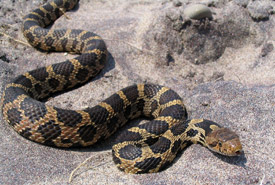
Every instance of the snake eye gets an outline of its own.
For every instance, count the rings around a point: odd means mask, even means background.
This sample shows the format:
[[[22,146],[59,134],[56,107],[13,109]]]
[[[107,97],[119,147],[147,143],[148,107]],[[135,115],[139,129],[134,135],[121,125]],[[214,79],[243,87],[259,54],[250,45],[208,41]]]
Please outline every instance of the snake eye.
[[[219,147],[222,147],[222,142],[220,140],[218,143]]]
[[[238,150],[234,153],[237,155],[241,155],[242,154],[242,150]]]

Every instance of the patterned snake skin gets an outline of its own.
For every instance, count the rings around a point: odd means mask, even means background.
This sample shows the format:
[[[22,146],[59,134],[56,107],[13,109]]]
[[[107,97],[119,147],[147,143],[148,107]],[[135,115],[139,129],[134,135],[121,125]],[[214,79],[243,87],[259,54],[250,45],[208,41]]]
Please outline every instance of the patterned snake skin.
[[[198,143],[220,153],[228,155],[238,155],[242,149],[236,134],[228,129],[221,127],[212,121],[197,119],[186,121],[187,115],[184,104],[178,94],[166,87],[152,84],[138,84],[127,87],[114,94],[94,107],[81,110],[67,110],[47,105],[40,101],[51,96],[52,94],[84,84],[99,73],[105,64],[108,53],[104,41],[97,35],[88,31],[67,29],[54,30],[43,28],[52,23],[66,11],[71,9],[79,2],[76,0],[55,0],[36,9],[24,17],[23,28],[23,34],[32,46],[43,51],[65,51],[81,54],[76,58],[31,71],[19,76],[5,87],[1,100],[1,107],[4,118],[19,134],[28,139],[46,145],[61,147],[89,146],[110,136],[128,121],[137,117],[144,116],[152,120],[142,125],[133,127],[121,133],[113,147],[113,159],[119,169],[131,173],[149,173],[159,171],[171,163],[179,151],[193,143]],[[228,140],[234,144],[235,148],[226,144]]]

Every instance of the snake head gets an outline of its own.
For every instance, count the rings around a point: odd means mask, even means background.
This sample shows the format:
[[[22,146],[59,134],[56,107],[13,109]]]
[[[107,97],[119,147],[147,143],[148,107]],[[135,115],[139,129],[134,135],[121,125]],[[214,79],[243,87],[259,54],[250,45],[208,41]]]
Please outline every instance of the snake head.
[[[206,137],[206,144],[209,149],[215,152],[219,153],[223,155],[230,156],[238,156],[242,154],[242,146],[238,135],[234,132],[227,128],[218,128],[210,132]]]

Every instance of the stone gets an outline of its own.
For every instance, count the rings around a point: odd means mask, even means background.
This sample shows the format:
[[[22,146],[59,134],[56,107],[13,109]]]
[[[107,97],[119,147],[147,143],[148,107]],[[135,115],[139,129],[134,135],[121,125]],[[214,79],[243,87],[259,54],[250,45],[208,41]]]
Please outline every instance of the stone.
[[[212,18],[212,14],[211,10],[207,6],[200,4],[193,4],[189,5],[185,8],[184,13],[185,15],[191,19],[195,19],[197,20],[205,18],[209,18],[210,19]]]

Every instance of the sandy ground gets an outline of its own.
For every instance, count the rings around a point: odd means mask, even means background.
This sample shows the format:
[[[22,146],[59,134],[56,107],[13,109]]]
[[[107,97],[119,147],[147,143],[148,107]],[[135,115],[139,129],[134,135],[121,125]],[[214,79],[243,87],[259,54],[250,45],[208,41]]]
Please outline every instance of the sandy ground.
[[[268,7],[274,8],[274,1],[213,1],[199,0],[191,2],[199,2],[209,6],[213,14],[213,20],[207,23],[187,20],[184,16],[180,18],[188,1],[179,1],[183,3],[179,7],[176,1],[160,0],[155,1],[95,0],[82,0],[77,8],[67,13],[70,18],[60,17],[51,28],[74,28],[92,31],[102,36],[108,46],[109,54],[107,66],[99,76],[84,86],[51,99],[47,104],[70,109],[80,109],[95,105],[118,90],[134,83],[149,82],[167,86],[178,92],[185,102],[190,118],[204,118],[212,120],[232,129],[240,135],[244,150],[244,156],[233,158],[225,157],[215,154],[204,148],[194,145],[182,152],[168,169],[156,174],[130,175],[119,171],[112,161],[111,148],[115,135],[106,141],[89,148],[65,150],[43,146],[20,137],[0,116],[0,184],[67,184],[71,171],[87,158],[92,157],[87,163],[76,172],[71,184],[275,184],[274,170],[275,160],[274,134],[275,112],[275,53],[274,14]],[[59,53],[42,53],[27,45],[22,44],[0,33],[0,80],[1,94],[6,83],[24,72],[70,58],[75,55]],[[2,0],[0,4],[0,19],[1,25],[0,32],[26,43],[20,28],[24,14],[46,1],[16,1]],[[260,11],[266,8],[268,13]],[[174,27],[180,25],[180,29]],[[268,17],[258,18],[265,15]]]

